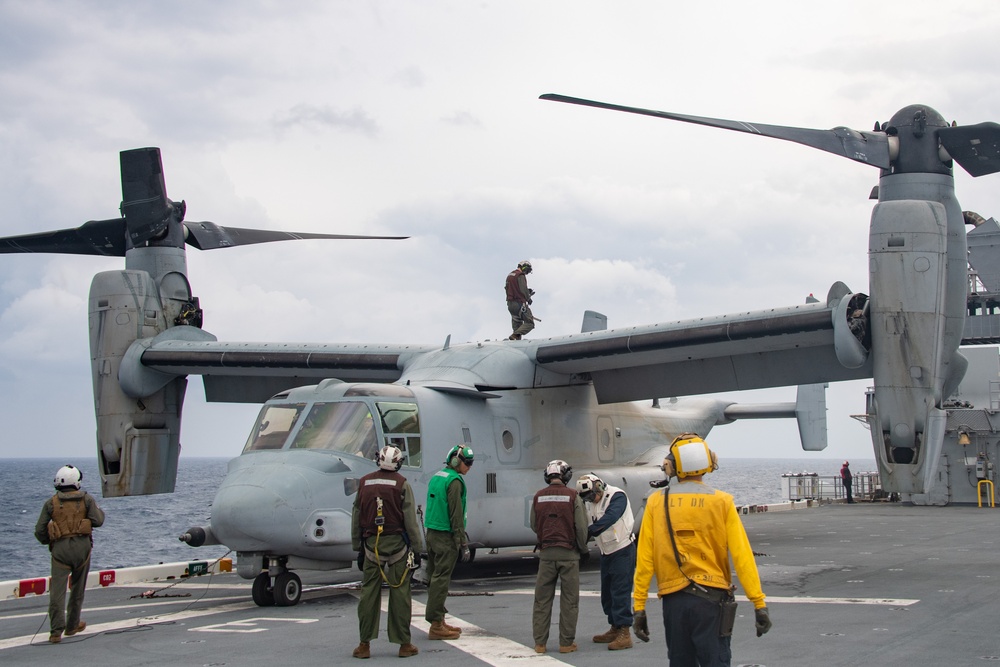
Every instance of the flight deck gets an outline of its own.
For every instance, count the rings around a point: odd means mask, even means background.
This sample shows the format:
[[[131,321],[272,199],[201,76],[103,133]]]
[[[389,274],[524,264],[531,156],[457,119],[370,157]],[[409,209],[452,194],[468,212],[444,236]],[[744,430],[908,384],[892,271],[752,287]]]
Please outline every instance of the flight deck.
[[[883,503],[834,504],[802,510],[753,514],[743,517],[757,560],[774,628],[762,639],[755,636],[751,604],[738,594],[739,608],[733,639],[733,665],[859,665],[907,666],[976,665],[1000,661],[1000,638],[996,631],[1000,570],[996,509],[962,506],[930,507]],[[87,594],[83,617],[89,627],[81,634],[48,644],[47,595],[0,600],[0,663],[22,665],[48,665],[64,661],[87,665],[276,665],[352,664],[351,650],[357,645],[357,569],[305,577],[301,603],[288,607],[257,607],[250,598],[251,583],[233,574],[206,575],[168,582],[91,589]],[[421,653],[409,659],[412,664],[461,665],[581,665],[605,667],[610,659],[628,664],[666,664],[660,605],[648,604],[652,641],[609,656],[606,646],[591,643],[591,636],[608,630],[599,599],[599,556],[595,548],[581,575],[581,604],[575,654],[558,654],[555,626],[545,655],[534,654],[530,620],[536,561],[529,550],[506,549],[497,554],[478,553],[474,563],[457,567],[448,603],[449,622],[465,629],[458,641],[428,641],[422,613],[427,594],[415,586],[413,600],[413,641]],[[387,642],[383,616],[381,636],[373,642],[371,662],[398,661],[396,646]]]

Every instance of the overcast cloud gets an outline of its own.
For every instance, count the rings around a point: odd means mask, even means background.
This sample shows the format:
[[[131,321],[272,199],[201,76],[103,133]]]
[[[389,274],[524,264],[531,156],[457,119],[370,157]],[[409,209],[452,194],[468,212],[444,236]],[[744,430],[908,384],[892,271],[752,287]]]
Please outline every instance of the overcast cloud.
[[[847,2],[823,5],[799,1],[670,3],[649,1],[357,2],[24,2],[0,0],[0,236],[70,227],[116,215],[121,196],[117,153],[144,145],[161,147],[169,196],[188,203],[187,218],[226,225],[312,232],[410,235],[408,241],[315,241],[189,253],[189,277],[205,311],[205,328],[225,340],[428,343],[496,339],[510,332],[501,283],[518,260],[531,258],[540,337],[578,332],[584,309],[602,311],[613,327],[795,305],[812,293],[821,299],[836,280],[867,292],[867,231],[877,170],[786,142],[537,99],[546,91],[690,114],[807,127],[869,129],[907,104],[926,103],[963,125],[1000,119],[1000,82],[995,45],[1000,16],[995,0]],[[5,426],[0,456],[94,456],[95,448],[86,312],[90,277],[123,266],[119,259],[5,254],[0,261],[0,416]],[[189,385],[182,439],[185,456],[238,454],[258,407],[205,404],[199,379]],[[795,423],[787,421],[720,426],[708,440],[726,456],[801,456]],[[849,414],[863,412],[865,382],[831,386],[829,397],[830,448],[822,456],[871,458],[870,436]],[[963,208],[998,215],[995,176],[975,180],[956,168],[957,189]],[[795,400],[790,388],[733,395],[739,401]]]

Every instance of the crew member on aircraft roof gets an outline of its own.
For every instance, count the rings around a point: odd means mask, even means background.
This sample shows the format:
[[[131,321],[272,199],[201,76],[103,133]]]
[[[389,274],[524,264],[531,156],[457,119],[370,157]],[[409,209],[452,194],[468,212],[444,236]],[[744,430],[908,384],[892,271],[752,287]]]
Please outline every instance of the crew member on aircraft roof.
[[[511,317],[511,324],[513,332],[509,337],[510,340],[519,340],[534,328],[534,318],[531,312],[530,307],[534,291],[527,287],[526,275],[532,272],[532,266],[529,261],[525,260],[518,263],[517,268],[509,273],[505,282],[505,288],[507,307]]]

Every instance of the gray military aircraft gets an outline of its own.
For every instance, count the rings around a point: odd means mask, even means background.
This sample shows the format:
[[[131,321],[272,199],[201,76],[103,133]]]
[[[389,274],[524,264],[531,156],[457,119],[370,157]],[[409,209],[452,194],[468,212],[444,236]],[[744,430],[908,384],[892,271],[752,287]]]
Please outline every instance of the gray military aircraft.
[[[546,461],[560,457],[644,496],[671,439],[680,432],[706,433],[738,418],[796,416],[805,450],[825,447],[824,382],[874,377],[878,414],[872,429],[888,486],[917,493],[932,472],[941,400],[960,379],[964,368],[958,349],[964,312],[965,246],[961,212],[953,196],[951,156],[977,176],[998,170],[996,124],[949,128],[934,110],[909,106],[873,132],[806,130],[676,115],[557,96],[544,98],[648,114],[788,139],[879,166],[882,173],[871,238],[871,299],[836,282],[824,301],[762,311],[608,331],[603,315],[586,313],[582,333],[544,339],[434,345],[222,342],[201,328],[202,311],[186,277],[185,243],[204,250],[287,239],[345,237],[229,228],[206,222],[184,222],[185,204],[167,198],[158,148],[137,149],[121,153],[123,201],[119,218],[89,222],[74,229],[0,239],[0,252],[47,252],[125,256],[125,270],[97,273],[90,288],[89,309],[99,468],[106,497],[173,491],[180,448],[180,417],[188,375],[201,375],[208,401],[264,403],[241,456],[234,459],[214,501],[210,525],[191,528],[182,538],[193,546],[220,543],[236,551],[240,575],[254,579],[253,596],[257,604],[295,605],[302,591],[296,570],[340,568],[354,561],[349,532],[351,506],[358,479],[374,468],[372,457],[382,443],[394,443],[406,453],[405,472],[420,498],[451,446],[465,442],[475,449],[477,463],[468,474],[470,542],[481,549],[533,544],[527,519],[530,494]],[[659,398],[800,384],[799,400],[792,404],[744,405],[708,398]]]

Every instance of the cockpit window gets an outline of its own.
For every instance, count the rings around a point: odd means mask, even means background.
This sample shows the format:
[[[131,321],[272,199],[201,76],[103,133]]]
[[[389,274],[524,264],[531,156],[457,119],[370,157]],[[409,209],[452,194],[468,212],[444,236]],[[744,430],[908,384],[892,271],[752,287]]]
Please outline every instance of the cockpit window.
[[[316,403],[307,414],[301,428],[291,444],[291,449],[317,449],[337,451],[370,459],[374,458],[379,448],[373,420],[367,404],[360,402],[337,402],[333,403]]]
[[[259,450],[280,449],[282,448],[290,432],[296,424],[306,404],[301,403],[297,404],[273,405],[265,406],[262,410],[244,448],[243,452]]]
[[[421,467],[421,452],[420,431],[417,405],[412,403],[379,402],[377,405],[381,420],[382,429],[387,443],[399,447],[405,455],[405,465],[413,467]]]

